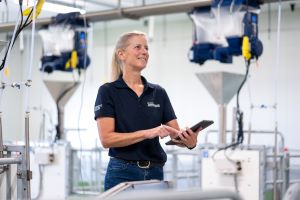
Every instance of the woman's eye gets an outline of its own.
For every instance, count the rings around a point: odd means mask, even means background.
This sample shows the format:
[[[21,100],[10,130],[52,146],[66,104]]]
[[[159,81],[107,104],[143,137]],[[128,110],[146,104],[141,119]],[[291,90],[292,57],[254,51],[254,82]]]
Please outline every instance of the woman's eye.
[[[142,45],[138,45],[134,47],[135,49],[139,50],[143,48],[144,47]],[[144,48],[147,52],[148,51],[148,47],[146,45]]]

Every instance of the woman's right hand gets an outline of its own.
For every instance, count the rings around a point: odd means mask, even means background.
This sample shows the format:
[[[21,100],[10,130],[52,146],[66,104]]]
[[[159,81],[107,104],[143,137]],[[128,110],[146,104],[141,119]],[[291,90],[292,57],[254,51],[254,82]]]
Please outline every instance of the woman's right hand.
[[[146,137],[149,139],[151,139],[158,136],[161,138],[163,138],[170,135],[172,137],[177,136],[180,132],[180,131],[176,129],[166,125],[161,125],[159,126],[148,130],[147,133]]]

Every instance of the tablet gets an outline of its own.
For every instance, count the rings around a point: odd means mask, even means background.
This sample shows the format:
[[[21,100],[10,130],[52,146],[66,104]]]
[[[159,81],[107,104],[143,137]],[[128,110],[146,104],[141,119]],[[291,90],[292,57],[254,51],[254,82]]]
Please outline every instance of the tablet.
[[[201,129],[202,130],[214,123],[214,121],[210,120],[203,120],[199,122],[190,128],[193,132],[197,131],[200,127]],[[167,145],[174,145],[178,144],[173,141],[171,140],[165,143]],[[177,137],[174,139],[181,140],[179,139],[181,138]]]

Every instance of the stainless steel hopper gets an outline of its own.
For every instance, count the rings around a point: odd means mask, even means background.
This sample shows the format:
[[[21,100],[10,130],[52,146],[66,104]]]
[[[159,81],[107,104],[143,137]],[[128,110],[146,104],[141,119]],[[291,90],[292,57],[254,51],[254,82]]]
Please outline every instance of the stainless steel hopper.
[[[56,139],[65,139],[64,130],[64,110],[65,106],[68,102],[77,89],[81,82],[63,81],[43,80],[50,93],[56,103],[57,109],[58,124],[56,127],[57,132]]]
[[[225,144],[226,142],[226,109],[227,105],[235,94],[236,94],[239,87],[242,82],[244,75],[226,72],[211,72],[207,73],[198,73],[196,74],[199,79],[203,84],[207,90],[219,106],[219,144]]]

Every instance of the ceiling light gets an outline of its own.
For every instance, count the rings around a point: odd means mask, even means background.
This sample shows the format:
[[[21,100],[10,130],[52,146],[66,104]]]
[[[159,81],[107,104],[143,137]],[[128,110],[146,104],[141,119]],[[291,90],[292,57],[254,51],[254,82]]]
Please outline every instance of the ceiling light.
[[[80,12],[81,14],[85,14],[86,12],[85,10],[78,8],[64,5],[60,4],[54,3],[45,2],[43,6],[42,11],[44,10],[46,11],[58,13],[65,13],[76,12]],[[33,6],[33,0],[29,0],[28,5],[29,6]],[[19,1],[18,0],[14,0],[14,1],[17,5]],[[27,6],[27,3],[26,4]]]

